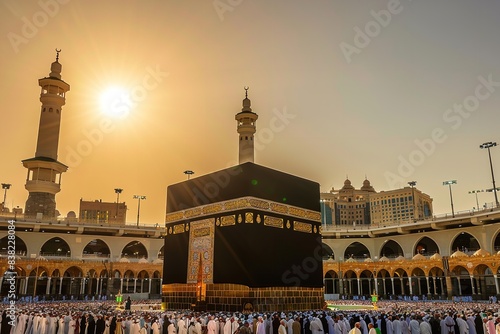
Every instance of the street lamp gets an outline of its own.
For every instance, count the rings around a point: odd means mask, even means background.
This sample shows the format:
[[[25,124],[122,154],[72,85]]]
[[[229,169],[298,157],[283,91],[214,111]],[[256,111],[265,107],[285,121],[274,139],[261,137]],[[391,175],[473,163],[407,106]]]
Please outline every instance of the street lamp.
[[[412,199],[413,213],[413,217],[415,221],[415,213],[416,215],[415,206],[414,190],[414,186],[416,186],[417,181],[409,181],[411,182],[407,182],[409,183],[407,184],[411,186],[412,194]]]
[[[5,183],[1,183],[2,189],[4,189],[4,195],[2,211],[5,211],[6,205],[6,194],[8,189],[10,189],[11,185],[12,184]]]
[[[454,212],[453,202],[451,186],[453,184],[457,184],[457,181],[455,180],[451,180],[449,181],[445,181],[444,180],[443,185],[447,185],[449,186],[450,198],[451,203],[452,215],[453,219],[455,217]]]
[[[476,195],[480,192],[484,192],[484,190],[474,190],[467,192],[470,194],[475,194],[476,202],[477,207],[476,205],[476,207],[479,212],[479,210],[478,195]]]
[[[191,175],[195,174],[194,173],[194,171],[190,170],[185,170],[187,171],[183,171],[185,172],[183,173],[187,175],[187,179],[189,180]]]
[[[119,197],[123,190],[124,189],[119,188],[115,188],[114,190],[117,195],[116,213],[115,218],[115,220],[118,216],[119,201]]]
[[[493,147],[497,146],[497,143],[495,142],[487,142],[480,145],[481,150],[486,148],[488,151],[489,160],[492,178],[493,188],[494,195],[495,197],[495,201],[496,207],[499,207],[499,203],[497,195],[497,189],[495,183],[494,174],[492,165],[492,161],[491,157],[490,148]]]
[[[140,195],[134,195],[133,197],[134,199],[138,199],[138,203],[137,220],[137,227],[139,227],[140,207],[140,202],[141,200],[145,200],[146,198],[146,196]]]

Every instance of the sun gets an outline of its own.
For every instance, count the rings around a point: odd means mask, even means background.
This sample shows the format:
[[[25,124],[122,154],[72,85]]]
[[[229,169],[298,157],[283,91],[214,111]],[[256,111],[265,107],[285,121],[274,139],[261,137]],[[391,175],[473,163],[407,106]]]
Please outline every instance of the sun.
[[[100,100],[99,102],[101,111],[105,114],[112,117],[122,118],[127,117],[133,107],[133,104],[130,98],[129,92],[125,88],[118,86],[110,86],[104,90],[100,96]]]

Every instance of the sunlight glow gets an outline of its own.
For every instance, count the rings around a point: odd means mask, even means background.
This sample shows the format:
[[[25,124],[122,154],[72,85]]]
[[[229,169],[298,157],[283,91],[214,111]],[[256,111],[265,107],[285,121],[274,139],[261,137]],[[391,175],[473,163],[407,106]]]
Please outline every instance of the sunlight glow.
[[[130,98],[130,96],[126,89],[122,87],[116,86],[111,86],[104,90],[100,97],[100,107],[102,112],[108,116],[120,118],[125,118],[130,112],[133,107],[133,104]]]

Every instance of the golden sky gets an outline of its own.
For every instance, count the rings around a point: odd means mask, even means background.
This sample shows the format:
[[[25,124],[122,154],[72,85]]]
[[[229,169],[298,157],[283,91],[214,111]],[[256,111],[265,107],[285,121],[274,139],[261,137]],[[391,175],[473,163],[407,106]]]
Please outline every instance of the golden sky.
[[[1,146],[0,182],[13,184],[7,195],[7,205],[23,207],[28,194],[24,187],[26,172],[20,161],[34,156],[40,112],[38,79],[47,76],[57,48],[61,48],[62,79],[72,86],[63,108],[58,160],[71,168],[62,177],[62,190],[56,197],[58,209],[64,217],[70,210],[77,212],[80,199],[115,201],[114,187],[124,188],[120,200],[128,203],[128,222],[135,223],[138,202],[132,198],[134,194],[148,196],[141,204],[141,223],[164,223],[166,186],[185,180],[184,170],[193,170],[196,177],[236,164],[238,139],[234,115],[240,111],[246,85],[254,112],[258,113],[256,163],[319,182],[323,191],[341,187],[347,175],[358,189],[366,176],[377,191],[398,188],[415,179],[418,188],[433,197],[435,214],[451,212],[448,188],[441,184],[448,179],[459,181],[453,188],[455,211],[469,210],[477,204],[471,190],[492,188],[487,152],[478,148],[485,141],[499,141],[500,69],[499,20],[500,2],[483,0],[480,6],[470,1],[420,1],[402,0],[340,1],[256,0],[174,1],[158,0],[144,1],[48,0],[32,1],[0,0],[0,14],[2,79],[0,83],[0,98],[3,108],[0,124]],[[120,86],[123,91],[107,102],[106,114],[101,104],[103,93]],[[492,148],[493,165],[500,181],[500,147]],[[493,193],[480,193],[479,203],[493,202]]]

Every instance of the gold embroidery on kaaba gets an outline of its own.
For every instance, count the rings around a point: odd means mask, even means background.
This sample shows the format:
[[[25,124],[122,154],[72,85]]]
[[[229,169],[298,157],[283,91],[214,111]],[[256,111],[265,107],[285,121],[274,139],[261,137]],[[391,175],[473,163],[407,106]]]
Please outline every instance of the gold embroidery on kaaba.
[[[236,220],[235,215],[230,215],[226,216],[222,216],[221,219],[221,228],[222,226],[226,226],[235,225],[236,224]]]
[[[311,220],[320,221],[321,217],[321,213],[317,212],[310,211],[306,211],[306,215],[305,218]]]
[[[261,224],[259,223],[261,223],[261,219],[260,214],[258,214],[256,219],[257,223]]]
[[[267,226],[279,228],[283,228],[283,219],[281,218],[274,217],[265,215],[264,218],[264,225]]]
[[[304,232],[308,233],[312,233],[312,225],[308,223],[298,222],[299,221],[294,221],[293,226],[294,224],[294,231]]]
[[[253,213],[251,212],[247,212],[245,215],[245,223],[253,223]]]
[[[271,202],[270,204],[270,208],[272,211],[284,214],[286,214],[288,213],[288,209],[287,206],[282,204]]]
[[[289,213],[293,215],[298,217],[305,218],[306,214],[306,210],[294,207],[289,207]]]
[[[238,220],[238,223],[241,223],[243,221],[242,216],[240,213],[238,216],[237,222]]]
[[[213,252],[215,228],[214,224],[215,220],[214,218],[210,218],[197,221],[190,222],[189,250],[187,283],[199,283],[198,281],[202,279],[204,283],[213,283]],[[202,274],[200,278],[200,273]]]
[[[315,225],[313,228],[313,232],[316,233],[317,231],[317,229]]]
[[[174,234],[177,234],[185,232],[185,225],[183,224],[176,224],[178,225],[174,225]]]
[[[268,201],[252,198],[251,197],[248,201],[251,206],[257,208],[265,210],[269,209],[269,203]]]
[[[166,220],[167,224],[169,222],[176,221],[180,220],[184,218],[184,212],[181,211],[179,212],[168,213],[166,216]]]
[[[201,207],[197,207],[195,208],[189,209],[185,211],[185,216],[186,218],[190,218],[195,216],[199,216],[202,212]]]
[[[216,225],[219,226],[220,226],[220,220],[218,217],[216,220]]]
[[[286,228],[289,229],[290,229],[291,225],[289,219],[286,224]]]
[[[220,203],[215,203],[217,204],[212,204],[204,206],[202,209],[203,214],[209,214],[218,213],[223,211],[223,205]]]
[[[224,209],[227,211],[231,210],[235,210],[237,207],[237,201],[235,200],[229,200],[231,201],[224,202]]]

